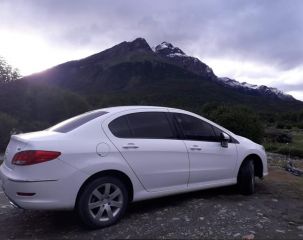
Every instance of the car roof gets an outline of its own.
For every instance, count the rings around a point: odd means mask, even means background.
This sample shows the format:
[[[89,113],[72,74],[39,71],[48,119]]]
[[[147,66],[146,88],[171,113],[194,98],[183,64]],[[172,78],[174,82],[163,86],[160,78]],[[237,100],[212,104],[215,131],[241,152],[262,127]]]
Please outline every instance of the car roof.
[[[113,112],[113,114],[128,110],[146,109],[150,110],[155,109],[162,110],[166,110],[178,112],[191,114],[198,115],[194,113],[183,109],[161,106],[155,106],[137,105],[131,105],[127,106],[120,106],[97,109],[92,111],[105,111],[112,114]]]
[[[113,114],[128,110],[144,109],[148,109],[152,110],[153,109],[164,110],[168,110],[181,113],[186,113],[203,119],[207,122],[234,136],[235,134],[230,131],[227,129],[208,119],[202,116],[192,112],[186,110],[175,108],[160,106],[155,106],[137,105],[131,105],[127,106],[121,106],[111,107],[93,110],[92,112],[97,111],[105,111],[109,113]],[[106,115],[102,115],[105,117],[106,117]]]
[[[141,105],[137,106],[139,105],[133,106],[135,105],[132,105],[128,106],[124,106],[110,107],[106,108],[98,109],[99,110],[105,111],[111,113],[115,113],[127,110],[145,109],[168,109],[167,107],[153,106],[145,106]]]

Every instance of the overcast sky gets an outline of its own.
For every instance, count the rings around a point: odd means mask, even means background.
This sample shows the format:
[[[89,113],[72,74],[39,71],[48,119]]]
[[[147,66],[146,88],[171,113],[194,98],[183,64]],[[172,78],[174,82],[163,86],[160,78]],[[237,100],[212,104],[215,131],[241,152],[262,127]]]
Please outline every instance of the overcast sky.
[[[211,67],[217,76],[233,78],[241,82],[245,81],[251,83],[276,87],[291,94],[297,98],[303,100],[303,1],[299,0],[200,0],[72,0],[0,0],[0,54],[11,64],[20,69],[23,75],[39,71],[69,60],[81,58],[105,49],[123,41],[130,41],[138,37],[144,37],[151,46],[167,41],[180,48],[186,53],[197,57]]]

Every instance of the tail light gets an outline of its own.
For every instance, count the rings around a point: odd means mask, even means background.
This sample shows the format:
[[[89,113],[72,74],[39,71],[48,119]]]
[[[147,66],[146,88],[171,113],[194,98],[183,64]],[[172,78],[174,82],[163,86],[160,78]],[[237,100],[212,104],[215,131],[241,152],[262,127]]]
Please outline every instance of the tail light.
[[[55,159],[61,155],[61,152],[51,151],[33,150],[29,150],[27,151],[23,151],[16,153],[14,157],[13,156],[12,164],[19,165],[31,165],[40,163],[48,161]]]

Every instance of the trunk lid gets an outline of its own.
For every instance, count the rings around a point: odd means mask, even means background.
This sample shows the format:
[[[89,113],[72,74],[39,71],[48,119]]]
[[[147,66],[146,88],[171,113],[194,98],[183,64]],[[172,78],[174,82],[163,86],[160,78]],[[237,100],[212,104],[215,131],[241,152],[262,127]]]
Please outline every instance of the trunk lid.
[[[4,163],[8,168],[13,169],[14,169],[15,165],[11,163],[14,156],[17,152],[28,150],[34,150],[33,147],[33,143],[38,142],[50,141],[50,140],[54,141],[57,139],[58,135],[62,135],[62,133],[60,133],[49,131],[37,131],[39,132],[34,132],[16,135],[12,135],[9,143],[6,149],[4,157]]]
[[[8,168],[12,169],[16,166],[12,164],[12,160],[14,156],[17,152],[23,151],[27,149],[27,144],[26,140],[24,140],[16,135],[12,135],[9,143],[6,149],[4,157],[4,163]]]

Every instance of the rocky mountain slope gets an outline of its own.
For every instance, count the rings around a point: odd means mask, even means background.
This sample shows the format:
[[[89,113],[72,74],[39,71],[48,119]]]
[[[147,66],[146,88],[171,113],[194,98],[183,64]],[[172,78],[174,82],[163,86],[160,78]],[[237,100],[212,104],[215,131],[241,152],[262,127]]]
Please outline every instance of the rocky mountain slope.
[[[174,47],[171,43],[163,42],[154,48],[154,52],[159,55],[170,59],[170,61],[184,68],[201,76],[205,77],[209,77],[213,80],[217,81],[228,87],[234,88],[241,91],[248,92],[270,96],[279,98],[283,100],[289,101],[296,100],[292,96],[281,91],[275,88],[269,87],[262,85],[255,85],[244,82],[241,83],[233,79],[227,78],[229,77],[224,77],[220,78],[215,76],[212,69],[197,58],[190,56],[186,55],[180,48]]]
[[[288,94],[287,94],[276,88],[270,87],[268,87],[264,85],[257,85],[251,84],[244,82],[240,83],[240,82],[226,77],[218,78],[219,82],[220,81],[227,86],[233,88],[238,89],[243,91],[252,92],[256,92],[265,95],[278,98],[287,101],[295,101],[294,97]]]

